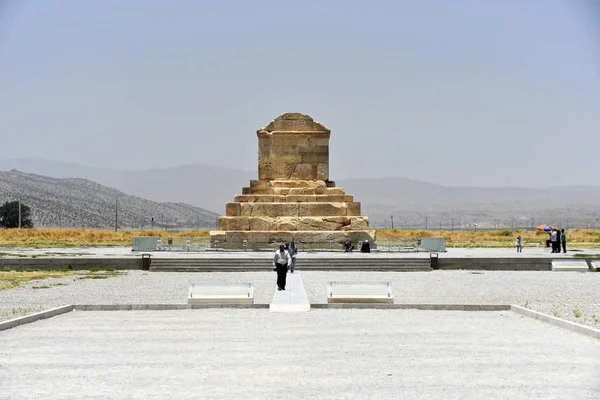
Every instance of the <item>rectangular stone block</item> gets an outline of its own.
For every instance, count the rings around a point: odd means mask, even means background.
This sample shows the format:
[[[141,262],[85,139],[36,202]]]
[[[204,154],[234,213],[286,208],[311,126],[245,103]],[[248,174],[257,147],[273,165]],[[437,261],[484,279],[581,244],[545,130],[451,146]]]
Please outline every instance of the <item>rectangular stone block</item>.
[[[255,202],[251,203],[241,203],[240,206],[240,216],[243,216],[248,217],[252,215],[252,210],[255,204],[258,204]]]
[[[243,240],[247,240],[248,249],[265,249],[274,250],[277,244],[289,242],[294,239],[301,249],[332,249],[331,244],[338,245],[341,250],[341,245],[348,239],[353,243],[358,243],[361,241],[368,240],[373,244],[371,249],[375,248],[376,239],[375,235],[375,231],[369,230],[364,231],[350,231],[346,232],[338,231],[231,231],[227,232],[223,231],[211,231],[210,236],[211,244],[215,240],[219,240],[218,247],[228,249],[238,249],[242,248]]]
[[[345,203],[318,203],[302,203],[298,204],[299,208],[299,216],[347,216],[347,208]]]
[[[249,222],[249,226],[251,231],[268,231],[277,229],[274,218],[260,217],[250,217]]]
[[[286,218],[280,218],[282,219],[278,219],[275,223],[275,230],[280,231],[296,231],[297,229],[297,224],[296,220],[294,220]]]
[[[342,195],[345,194],[345,189],[341,187],[335,187],[333,188],[327,188],[327,194],[331,195],[338,194]]]
[[[345,226],[349,225],[351,223],[347,217],[302,217],[298,219],[296,227],[297,231],[332,231],[341,230]]]
[[[251,206],[251,216],[283,217],[297,217],[298,215],[299,204],[295,203],[289,203],[255,203],[247,204]]]
[[[266,180],[251,180],[250,183],[250,187],[253,188],[270,188],[272,187],[271,182],[272,181]]]
[[[290,195],[286,196],[286,202],[294,203],[299,202],[305,202],[307,201],[305,195]]]
[[[270,195],[238,195],[234,197],[234,201],[243,203],[246,202],[273,202],[274,200],[274,196]]]
[[[259,188],[243,187],[242,190],[242,194],[245,195],[271,195],[275,194],[273,188]]]
[[[289,188],[273,188],[275,189],[270,189],[272,190],[274,195],[278,195],[283,196],[288,195],[291,189]]]
[[[319,188],[315,188],[315,192],[313,192],[317,195],[325,195],[329,194],[328,190],[330,189],[326,187],[325,188],[321,187],[317,187]]]
[[[350,202],[348,203],[347,204],[347,215],[350,216],[361,216],[361,203],[359,202]]]
[[[292,179],[307,180],[316,179],[316,176],[313,176],[313,171],[312,164],[308,163],[301,163],[300,159],[299,161],[295,166],[294,170],[290,177]]]
[[[311,188],[305,187],[307,188],[290,188],[287,194],[288,196],[291,195],[314,195],[316,190],[320,188],[314,188],[316,187]],[[323,189],[320,190],[325,189],[325,187],[319,187]]]
[[[236,230],[243,231],[249,231],[249,221],[248,217],[235,217],[219,216],[218,219],[218,224],[219,230],[226,231]]]
[[[328,154],[319,153],[311,152],[304,152],[302,153],[301,154],[301,162],[304,164],[324,164],[328,162]]]
[[[241,214],[241,210],[240,203],[234,202],[230,202],[226,203],[226,216],[240,216]]]
[[[277,188],[307,188],[322,187],[326,187],[325,181],[303,180],[274,180],[270,182],[272,187]]]
[[[324,194],[320,194],[315,196],[315,202],[352,202],[353,200],[353,196],[351,195],[342,195],[338,194],[332,195]]]
[[[322,162],[318,164],[317,165],[317,170],[316,179],[328,180],[328,162],[326,161],[327,162]]]
[[[348,231],[357,230],[364,230],[368,229],[368,217],[356,216],[347,217],[349,218],[349,224],[343,227],[342,230],[350,230]]]

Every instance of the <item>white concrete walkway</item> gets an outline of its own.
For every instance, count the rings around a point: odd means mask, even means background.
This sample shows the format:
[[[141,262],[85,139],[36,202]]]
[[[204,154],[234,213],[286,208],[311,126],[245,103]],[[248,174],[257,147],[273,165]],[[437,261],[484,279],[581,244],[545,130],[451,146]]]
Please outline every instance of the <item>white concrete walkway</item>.
[[[310,310],[310,305],[304,287],[300,273],[296,271],[294,274],[288,273],[287,275],[286,290],[276,290],[272,300],[269,306],[269,311],[280,312],[304,312]]]

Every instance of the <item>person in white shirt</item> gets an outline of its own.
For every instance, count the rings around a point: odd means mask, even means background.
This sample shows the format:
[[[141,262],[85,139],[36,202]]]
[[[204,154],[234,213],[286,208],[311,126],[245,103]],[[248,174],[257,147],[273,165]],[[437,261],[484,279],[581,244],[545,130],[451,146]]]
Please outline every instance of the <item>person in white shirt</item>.
[[[277,272],[277,284],[278,290],[285,290],[286,282],[286,277],[288,268],[291,264],[291,257],[287,250],[286,251],[284,245],[280,245],[278,250],[275,251],[273,261],[274,270]]]

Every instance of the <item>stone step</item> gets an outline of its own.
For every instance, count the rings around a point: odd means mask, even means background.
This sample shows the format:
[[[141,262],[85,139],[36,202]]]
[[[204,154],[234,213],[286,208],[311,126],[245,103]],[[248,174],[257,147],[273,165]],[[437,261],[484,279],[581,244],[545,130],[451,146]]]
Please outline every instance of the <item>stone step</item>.
[[[336,216],[361,216],[361,208],[360,203],[356,202],[288,202],[284,203],[280,202],[257,202],[253,203],[235,202],[228,202],[226,205],[226,216],[231,217],[303,217]]]
[[[259,188],[247,187],[242,187],[242,195],[345,195],[345,189],[341,187],[298,187],[294,188],[266,187]]]
[[[299,231],[315,233],[322,231],[336,231],[349,230],[356,231],[368,229],[368,218],[360,216],[283,216],[279,217],[275,216],[220,216],[218,219],[218,231],[247,231],[275,233],[275,231]]]
[[[335,187],[335,184],[329,186],[326,181],[320,180],[301,180],[298,179],[294,180],[250,180],[250,188],[304,188],[327,187]]]
[[[394,259],[384,258],[361,259],[297,259],[296,269],[301,270],[380,270],[403,271],[430,271],[430,259],[412,259],[404,258]],[[221,259],[178,259],[156,258],[151,261],[150,271],[186,272],[199,271],[268,271],[272,269],[272,259],[243,259],[239,258]]]
[[[245,203],[265,202],[272,203],[284,203],[288,202],[292,203],[303,202],[315,202],[319,203],[326,202],[354,202],[354,195],[342,194],[306,195],[277,195],[255,194],[250,195],[238,195],[234,197],[234,202]]]

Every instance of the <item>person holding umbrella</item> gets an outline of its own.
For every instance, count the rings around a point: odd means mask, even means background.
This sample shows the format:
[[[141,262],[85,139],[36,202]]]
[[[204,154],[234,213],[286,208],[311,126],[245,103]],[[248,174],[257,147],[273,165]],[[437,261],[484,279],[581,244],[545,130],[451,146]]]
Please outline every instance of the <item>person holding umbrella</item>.
[[[546,241],[546,247],[550,247],[551,243],[552,243],[551,239],[552,235],[552,231],[556,229],[557,228],[549,224],[544,224],[546,225],[541,225],[537,227],[538,232],[539,231],[543,231],[548,232],[549,236],[547,240]]]

